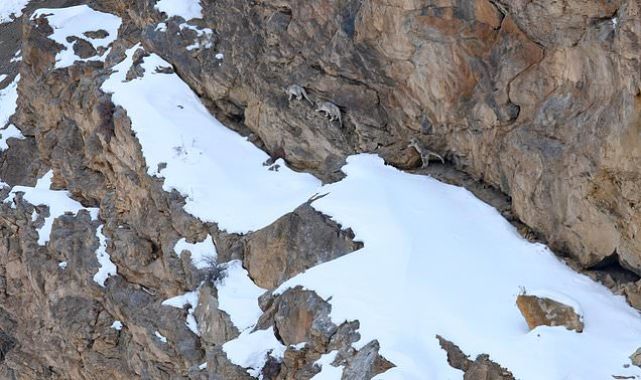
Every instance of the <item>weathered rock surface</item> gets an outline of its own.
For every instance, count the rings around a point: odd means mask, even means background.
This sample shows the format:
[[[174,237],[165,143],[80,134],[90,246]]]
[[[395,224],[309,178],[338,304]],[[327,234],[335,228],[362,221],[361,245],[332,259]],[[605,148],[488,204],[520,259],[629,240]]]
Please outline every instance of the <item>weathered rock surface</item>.
[[[331,305],[313,292],[297,287],[278,295],[265,297],[263,307],[263,312],[256,329],[273,327],[282,343],[288,346],[281,363],[274,362],[265,368],[270,374],[263,372],[264,378],[281,379],[291,379],[310,378],[319,372],[320,368],[314,364],[322,355],[336,351],[336,358],[331,365],[344,366],[343,379],[367,380],[395,366],[378,353],[379,345],[377,341],[369,342],[359,350],[353,349],[352,344],[360,339],[358,332],[358,322],[346,322],[337,327],[330,318]],[[304,342],[302,349],[296,346]]]
[[[251,277],[258,286],[268,289],[273,289],[291,277],[321,263],[328,261],[354,251],[362,246],[354,242],[352,230],[342,231],[340,226],[313,209],[310,205],[306,204],[279,219],[269,226],[245,237],[244,265],[249,272]]]
[[[573,307],[546,297],[540,297],[533,295],[522,294],[517,297],[516,304],[531,330],[539,326],[563,326],[569,330],[573,330],[580,333],[584,328],[584,324],[581,315],[577,314]]]
[[[480,355],[474,360],[469,359],[461,350],[457,345],[439,336],[436,336],[442,349],[446,351],[448,361],[452,367],[459,369],[464,372],[464,380],[513,380],[515,379],[510,371],[502,367],[498,364],[494,362],[486,355]]]

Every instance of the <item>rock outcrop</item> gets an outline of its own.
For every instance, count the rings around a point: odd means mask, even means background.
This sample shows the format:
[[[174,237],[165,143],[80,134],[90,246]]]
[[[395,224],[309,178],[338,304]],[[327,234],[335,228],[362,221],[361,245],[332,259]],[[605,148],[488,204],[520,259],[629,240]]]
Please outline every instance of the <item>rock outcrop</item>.
[[[529,328],[533,329],[539,326],[562,326],[569,330],[573,330],[579,333],[583,331],[584,327],[583,318],[572,306],[564,304],[548,297],[541,297],[534,295],[521,294],[517,298],[516,303],[520,311],[527,323]]]
[[[436,336],[442,349],[446,351],[448,361],[452,367],[459,369],[464,372],[464,380],[513,380],[515,379],[511,372],[493,361],[486,355],[480,355],[474,360],[469,359],[457,345],[439,336]]]

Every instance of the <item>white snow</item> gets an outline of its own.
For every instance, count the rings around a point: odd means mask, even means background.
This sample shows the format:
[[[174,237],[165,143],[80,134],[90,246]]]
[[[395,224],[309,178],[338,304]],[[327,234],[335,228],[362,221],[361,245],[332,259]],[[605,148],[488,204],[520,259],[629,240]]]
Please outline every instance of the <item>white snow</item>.
[[[10,22],[15,18],[21,17],[23,8],[28,4],[29,0],[2,0],[0,3],[0,24]]]
[[[21,61],[22,60],[21,51],[22,50],[18,50],[14,55],[10,61],[12,63],[16,63]]]
[[[222,53],[217,53],[215,56],[215,58],[219,60],[223,60],[224,58],[224,54]]]
[[[0,74],[0,82],[4,81],[8,76],[9,75],[4,74]]]
[[[123,326],[122,322],[117,320],[116,321],[115,320],[111,326],[111,328],[116,330],[118,331],[122,330]]]
[[[200,364],[198,368],[201,370],[203,370],[207,369],[207,362],[203,362],[205,363]]]
[[[161,342],[166,344],[168,341],[166,337],[161,334],[157,331],[155,331],[154,334],[159,340]]]
[[[218,223],[220,228],[229,232],[244,233],[262,228],[303,203],[313,195],[320,185],[320,181],[311,175],[298,173],[288,169],[282,160],[277,160],[281,170],[275,172],[262,164],[270,157],[244,138],[226,128],[210,114],[190,88],[176,74],[156,73],[156,67],[170,67],[171,65],[154,54],[144,58],[145,76],[125,82],[126,73],[132,65],[133,54],[141,45],[137,45],[127,51],[127,58],[115,67],[116,72],[103,84],[102,89],[110,93],[115,104],[123,107],[132,121],[132,127],[142,147],[149,174],[160,176],[157,170],[159,163],[166,163],[167,167],[162,170],[163,188],[167,191],[176,190],[187,197],[185,210],[204,221]]]
[[[11,84],[6,87],[0,91],[0,129],[7,125],[11,117],[16,111],[18,95],[17,91],[18,83],[20,79],[20,75],[17,75]]]
[[[64,8],[45,8],[37,10],[33,15],[32,19],[43,17],[47,18],[49,24],[54,30],[53,34],[47,37],[64,47],[56,56],[56,68],[64,68],[72,65],[77,61],[85,62],[90,61],[103,61],[106,57],[109,51],[110,44],[116,40],[118,31],[121,24],[121,19],[112,14],[96,11],[86,5],[80,5]],[[76,55],[73,49],[77,39],[67,40],[72,37],[81,38],[89,42],[96,49],[106,49],[103,53],[97,56],[84,59]],[[92,38],[86,35],[90,32],[100,31],[105,31],[109,34],[103,38]]]
[[[202,18],[202,7],[199,0],[158,0],[154,8],[161,12],[165,13],[169,17],[179,16],[186,20],[190,20],[196,18]]]
[[[111,261],[110,256],[106,251],[107,245],[107,240],[102,231],[104,226],[102,225],[97,228],[96,235],[99,240],[99,246],[96,251],[96,256],[98,260],[100,267],[97,273],[94,275],[93,280],[101,286],[104,287],[106,281],[108,277],[117,275],[117,268],[115,264]]]
[[[185,238],[180,239],[174,246],[174,251],[179,257],[182,256],[182,251],[185,250],[190,251],[192,264],[198,269],[204,269],[214,263],[217,257],[217,252],[212,238],[209,234],[204,241],[197,243],[188,243]]]
[[[49,240],[54,220],[67,212],[75,214],[82,210],[87,210],[93,219],[97,219],[98,209],[85,208],[78,202],[72,199],[68,191],[60,190],[50,190],[51,180],[53,176],[53,171],[49,171],[38,181],[35,187],[21,186],[14,186],[5,201],[15,208],[15,202],[14,198],[17,193],[23,193],[23,199],[35,206],[45,205],[49,207],[49,216],[44,219],[44,225],[37,230],[39,235],[38,242],[39,245],[45,245]]]
[[[16,128],[13,124],[9,124],[6,128],[0,130],[0,153],[8,148],[7,140],[10,138],[20,139],[24,139],[24,137],[21,132],[21,131]]]
[[[63,270],[67,268],[68,265],[67,261],[62,261],[58,263],[58,267]]]
[[[314,364],[321,367],[321,371],[311,378],[311,380],[340,380],[342,376],[343,370],[342,366],[335,367],[331,364],[335,359],[339,351],[333,351],[328,353],[321,356]]]
[[[249,330],[243,331],[238,338],[224,344],[222,348],[231,362],[246,369],[249,374],[254,377],[259,377],[261,370],[267,361],[268,355],[278,359],[282,357],[286,348],[276,338],[272,327],[268,329],[264,330],[259,330],[252,332]]]
[[[313,207],[354,231],[357,240],[364,242],[364,249],[317,266],[283,284],[278,291],[299,285],[315,291],[332,305],[331,319],[336,323],[358,319],[360,323],[358,348],[374,339],[380,342],[382,355],[397,365],[378,378],[393,379],[430,379],[461,378],[461,372],[451,368],[435,337],[438,334],[456,343],[467,355],[489,354],[491,359],[508,368],[520,379],[605,379],[614,374],[641,375],[640,368],[622,368],[641,341],[641,317],[621,297],[612,295],[606,288],[575,272],[563,264],[543,245],[530,243],[522,239],[497,211],[477,199],[464,189],[444,184],[428,177],[407,174],[385,165],[382,159],[371,155],[351,156],[343,170],[348,176],[340,182],[324,186],[327,196],[312,203]],[[580,334],[561,327],[540,327],[529,333],[526,323],[514,303],[521,287],[528,289],[540,289],[554,295],[570,294],[575,304],[581,305],[586,330]]]
[[[186,306],[189,306],[185,324],[195,335],[200,335],[198,328],[197,322],[193,313],[198,304],[199,293],[198,289],[193,291],[185,293],[185,294],[168,299],[162,302],[162,305],[169,306],[177,308],[182,309]]]
[[[299,351],[303,349],[307,344],[307,342],[302,342],[294,345],[290,345],[289,347],[297,351]]]
[[[232,322],[241,332],[254,326],[262,312],[258,304],[257,299],[266,291],[253,283],[249,276],[247,271],[243,268],[241,260],[233,260],[225,265],[223,275],[216,283],[218,294],[219,309],[224,311],[229,315]]]

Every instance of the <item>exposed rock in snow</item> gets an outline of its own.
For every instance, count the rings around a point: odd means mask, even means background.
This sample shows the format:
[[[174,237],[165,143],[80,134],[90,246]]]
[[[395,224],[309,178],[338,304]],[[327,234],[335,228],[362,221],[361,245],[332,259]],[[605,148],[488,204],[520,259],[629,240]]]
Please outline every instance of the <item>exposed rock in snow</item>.
[[[89,212],[93,219],[97,219],[98,209],[86,209],[78,202],[72,199],[69,192],[60,190],[50,190],[51,182],[53,175],[53,171],[49,171],[38,181],[35,187],[19,186],[13,187],[6,202],[15,207],[16,198],[18,194],[22,194],[22,198],[33,205],[38,206],[43,205],[48,207],[49,216],[44,217],[44,224],[38,228],[38,244],[45,245],[49,240],[54,219],[68,212],[76,214],[81,210],[85,210]]]
[[[208,236],[204,241],[196,243],[188,243],[185,238],[180,239],[174,246],[174,252],[180,256],[181,256],[183,251],[189,251],[191,255],[191,260],[194,266],[198,269],[203,269],[216,264],[217,252],[211,236]]]
[[[0,151],[4,151],[4,150],[8,149],[7,140],[11,138],[18,139],[24,139],[24,137],[20,131],[12,124],[10,124],[4,129],[0,129]]]
[[[197,322],[194,316],[194,311],[198,303],[198,290],[193,290],[195,291],[185,293],[185,294],[168,299],[162,302],[162,305],[169,306],[181,309],[187,308],[187,314],[185,324],[195,335],[200,335]]]
[[[242,333],[237,339],[227,343],[223,347],[223,349],[229,359],[235,364],[247,369],[248,373],[252,376],[259,377],[264,365],[267,363],[268,357],[281,358],[286,348],[276,338],[273,329],[270,328],[266,330],[259,330],[252,332],[248,330]]]
[[[33,13],[32,19],[46,18],[54,32],[48,37],[63,47],[56,57],[56,68],[64,68],[72,65],[78,61],[82,62],[104,60],[109,52],[110,45],[116,40],[118,31],[122,22],[120,18],[112,14],[95,11],[87,5],[79,5],[74,7],[62,8],[40,9]]]
[[[570,305],[565,304],[554,299],[535,295],[522,294],[517,297],[516,303],[527,323],[529,328],[533,329],[539,326],[562,326],[568,329],[581,333],[584,328],[583,317],[578,310]]]
[[[515,380],[511,372],[492,361],[486,354],[479,355],[475,360],[468,359],[470,358],[462,352],[458,346],[442,337],[437,336],[440,345],[447,354],[447,360],[451,366],[464,372],[464,380],[483,380],[487,379],[502,380]]]
[[[358,249],[363,245],[353,241],[353,233],[349,230],[341,230],[340,226],[312,208],[308,203],[280,218],[272,224],[261,230],[247,236],[243,263],[249,272],[252,279],[258,286],[269,289],[273,289],[288,279],[320,263],[326,262]]]

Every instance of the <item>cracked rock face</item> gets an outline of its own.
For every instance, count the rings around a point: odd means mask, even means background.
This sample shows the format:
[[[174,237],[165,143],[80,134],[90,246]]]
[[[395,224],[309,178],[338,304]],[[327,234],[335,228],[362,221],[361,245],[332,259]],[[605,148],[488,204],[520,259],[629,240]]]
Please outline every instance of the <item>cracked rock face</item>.
[[[262,229],[243,235],[231,234],[186,213],[181,195],[163,191],[161,181],[148,175],[145,161],[127,113],[99,88],[133,43],[143,41],[137,61],[154,52],[174,66],[163,72],[176,72],[219,119],[276,158],[329,182],[339,179],[346,156],[359,152],[377,152],[391,165],[410,170],[421,166],[421,156],[407,145],[412,138],[482,184],[496,188],[511,200],[513,215],[559,252],[574,258],[587,269],[612,261],[641,276],[641,243],[637,236],[641,221],[641,84],[640,61],[641,7],[635,0],[596,1],[454,0],[445,5],[440,1],[373,0],[255,1],[228,0],[202,1],[204,17],[188,28],[180,17],[165,19],[154,7],[155,0],[32,0],[25,10],[26,17],[0,26],[0,87],[5,88],[20,73],[18,109],[12,120],[25,137],[9,140],[0,157],[0,178],[9,185],[30,186],[52,169],[52,189],[65,190],[85,208],[99,208],[99,220],[86,211],[56,217],[47,246],[38,245],[38,231],[50,210],[18,200],[15,207],[0,204],[0,377],[10,379],[246,379],[247,370],[229,361],[221,346],[241,333],[221,306],[216,284],[218,268],[195,268],[187,256],[175,252],[176,241],[200,242],[212,236],[220,264],[240,260],[252,280],[267,292],[303,271],[362,248],[351,232],[305,204]],[[332,363],[343,368],[342,379],[369,379],[396,366],[380,354],[376,339],[356,350],[358,320],[335,324],[330,318],[331,305],[312,291],[296,288],[262,297],[258,330],[272,328],[285,348],[281,361],[269,359],[260,372],[267,379],[309,379],[321,370],[316,362],[328,353],[335,353]],[[54,30],[45,19],[28,19],[33,9],[84,4],[121,16],[124,26],[105,61],[87,62],[54,71],[55,57],[61,47],[48,38]],[[512,374],[484,354],[471,361],[454,343],[439,339],[452,366],[465,372],[465,379],[513,379]],[[102,286],[91,279],[101,265],[95,254],[99,227],[108,240],[107,250],[119,271]],[[539,299],[518,304],[526,315],[547,317],[549,309],[564,306]],[[85,59],[100,54],[85,38],[76,39],[73,51]],[[324,101],[338,106],[342,126],[315,111]],[[197,302],[169,308],[162,301],[196,290]],[[640,284],[636,276],[623,288],[635,307],[640,308]],[[288,101],[286,87],[301,85],[310,99]],[[530,327],[542,324],[565,325],[580,332],[584,326],[573,320],[533,322]],[[145,71],[134,63],[126,79],[137,80]],[[199,323],[199,336],[185,324],[192,314]],[[86,39],[104,38],[106,31],[97,28]]]

